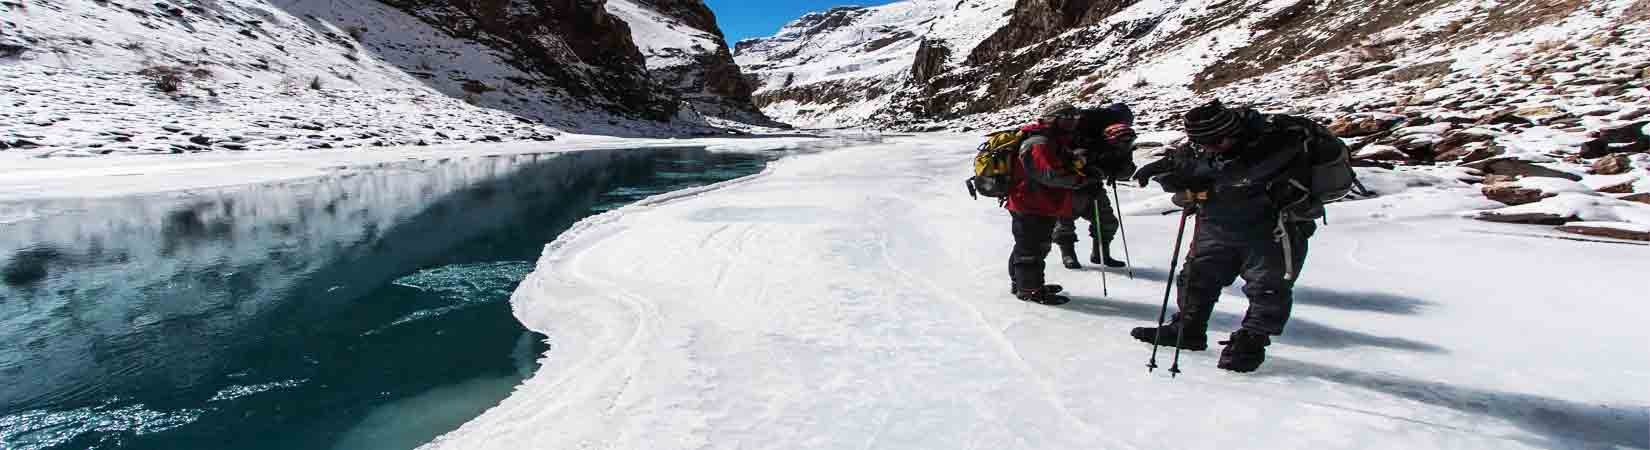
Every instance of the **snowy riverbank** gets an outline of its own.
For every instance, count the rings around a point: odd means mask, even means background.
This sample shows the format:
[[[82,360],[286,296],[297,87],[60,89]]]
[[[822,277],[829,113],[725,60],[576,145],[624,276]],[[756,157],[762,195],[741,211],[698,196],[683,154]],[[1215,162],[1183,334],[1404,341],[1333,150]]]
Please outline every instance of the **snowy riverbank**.
[[[1238,376],[1214,369],[1213,352],[1186,353],[1180,380],[1143,370],[1149,347],[1127,338],[1127,329],[1156,320],[1176,218],[1151,212],[1162,195],[1152,190],[1123,190],[1136,279],[1110,274],[1110,297],[1101,298],[1097,271],[1050,268],[1051,281],[1066,284],[1076,300],[1063,308],[1032,305],[1008,297],[1003,266],[1010,245],[1007,216],[990,201],[968,199],[961,184],[976,137],[923,136],[782,160],[760,175],[657,198],[586,220],[552,244],[513,300],[518,318],[552,340],[543,368],[499,406],[430,446],[440,448],[1157,448],[1449,448],[1650,447],[1650,394],[1638,387],[1650,373],[1649,332],[1632,324],[1650,315],[1637,279],[1650,248],[1639,245],[1554,239],[1548,228],[1463,220],[1461,212],[1497,207],[1470,185],[1427,171],[1365,172],[1365,182],[1382,197],[1332,206],[1330,223],[1314,239],[1291,323],[1259,373]],[[1231,332],[1247,304],[1233,288],[1218,307],[1213,333]]]
[[[459,144],[422,147],[394,147],[375,150],[341,149],[337,150],[234,152],[170,155],[113,155],[96,158],[36,158],[17,153],[0,153],[0,165],[8,169],[0,173],[0,202],[51,198],[104,197],[265,183],[351,171],[390,167],[399,162],[604,149],[675,147],[707,147],[713,150],[756,151],[819,146],[825,147],[847,145],[851,141],[875,139],[874,135],[827,138],[803,137],[704,138],[700,139],[631,139],[583,135],[565,135],[555,142],[527,142],[496,144]]]

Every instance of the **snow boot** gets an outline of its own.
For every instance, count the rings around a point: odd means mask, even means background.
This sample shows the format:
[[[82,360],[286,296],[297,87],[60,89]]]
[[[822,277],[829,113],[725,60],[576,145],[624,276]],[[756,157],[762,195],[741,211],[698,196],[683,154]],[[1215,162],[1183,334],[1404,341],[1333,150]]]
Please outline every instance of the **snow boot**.
[[[1056,284],[1048,284],[1043,286],[1043,291],[1050,294],[1055,294],[1063,292],[1063,286]],[[1016,286],[1011,286],[1010,294],[1015,295],[1019,295],[1019,288]]]
[[[1062,264],[1063,264],[1065,268],[1074,270],[1082,268],[1075,251],[1074,244],[1059,244],[1058,246],[1060,251]]]
[[[1152,343],[1155,338],[1158,345],[1173,347],[1179,343],[1181,349],[1193,351],[1202,351],[1207,349],[1207,324],[1193,324],[1180,318],[1178,313],[1171,322],[1161,327],[1161,333],[1158,327],[1138,327],[1131,330],[1131,336],[1144,343]],[[1183,339],[1179,334],[1184,326],[1185,330]]]
[[[1067,297],[1057,294],[1061,289],[1056,286],[1039,289],[1023,289],[1015,295],[1020,299],[1019,300],[1047,305],[1059,305],[1067,303],[1071,300]]]
[[[1242,373],[1253,372],[1261,365],[1265,357],[1265,347],[1270,344],[1270,339],[1266,334],[1245,329],[1241,329],[1232,333],[1229,340],[1219,342],[1226,346],[1221,353],[1217,367],[1221,369]]]
[[[1111,258],[1109,251],[1109,242],[1103,244],[1099,242],[1094,242],[1091,254],[1091,263],[1098,264],[1114,268],[1120,268],[1126,266],[1125,262]]]

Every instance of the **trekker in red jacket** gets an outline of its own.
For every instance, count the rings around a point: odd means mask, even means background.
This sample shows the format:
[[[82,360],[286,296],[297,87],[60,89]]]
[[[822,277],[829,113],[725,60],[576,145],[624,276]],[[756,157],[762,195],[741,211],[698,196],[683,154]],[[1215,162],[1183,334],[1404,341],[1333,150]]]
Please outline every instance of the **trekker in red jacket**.
[[[1060,104],[1047,110],[1036,122],[1020,129],[1026,135],[1021,144],[1015,169],[1020,179],[1009,191],[1005,205],[1012,215],[1012,233],[1016,241],[1008,263],[1013,293],[1021,300],[1047,304],[1064,304],[1070,299],[1057,294],[1062,290],[1061,286],[1044,284],[1044,262],[1051,250],[1053,230],[1060,219],[1072,217],[1072,192],[1090,183],[1076,170],[1071,144],[1080,120],[1080,111],[1070,105]]]

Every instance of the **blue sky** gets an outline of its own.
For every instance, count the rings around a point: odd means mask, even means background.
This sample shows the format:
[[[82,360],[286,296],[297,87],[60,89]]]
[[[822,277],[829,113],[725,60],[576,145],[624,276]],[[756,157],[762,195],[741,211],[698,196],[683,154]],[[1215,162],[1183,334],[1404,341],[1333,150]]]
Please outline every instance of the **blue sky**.
[[[785,24],[808,12],[823,11],[835,6],[850,5],[873,6],[894,2],[889,0],[843,1],[839,0],[706,0],[706,4],[713,10],[730,46],[743,39],[757,37],[769,36],[775,33]]]

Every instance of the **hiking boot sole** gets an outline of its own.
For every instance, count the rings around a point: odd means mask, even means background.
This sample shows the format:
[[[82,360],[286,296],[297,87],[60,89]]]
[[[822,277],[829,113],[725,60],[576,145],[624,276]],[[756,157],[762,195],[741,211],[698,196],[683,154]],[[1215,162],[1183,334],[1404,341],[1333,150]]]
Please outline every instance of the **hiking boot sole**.
[[[1142,328],[1131,331],[1131,336],[1142,343],[1152,344],[1156,333],[1146,328]],[[1208,348],[1206,340],[1201,343],[1194,341],[1188,341],[1182,343],[1185,345],[1178,347],[1184,350],[1193,351],[1204,351]],[[1163,343],[1158,343],[1157,345],[1169,347],[1176,347],[1174,340],[1177,336],[1165,335],[1164,338],[1171,342]]]

